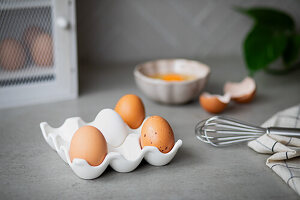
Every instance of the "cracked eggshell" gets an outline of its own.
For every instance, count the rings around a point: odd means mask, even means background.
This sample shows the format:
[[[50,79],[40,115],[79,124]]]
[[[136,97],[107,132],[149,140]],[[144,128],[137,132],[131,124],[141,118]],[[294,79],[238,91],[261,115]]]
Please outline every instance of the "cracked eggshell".
[[[199,102],[202,107],[208,112],[216,114],[222,112],[227,106],[230,101],[230,96],[229,94],[225,94],[224,96],[210,94],[206,92],[199,97]]]
[[[227,82],[224,86],[224,93],[226,93],[230,94],[232,100],[233,100],[239,103],[247,103],[251,101],[252,101],[255,96],[257,88],[256,89],[256,84],[254,79],[250,77],[247,77],[240,82]]]

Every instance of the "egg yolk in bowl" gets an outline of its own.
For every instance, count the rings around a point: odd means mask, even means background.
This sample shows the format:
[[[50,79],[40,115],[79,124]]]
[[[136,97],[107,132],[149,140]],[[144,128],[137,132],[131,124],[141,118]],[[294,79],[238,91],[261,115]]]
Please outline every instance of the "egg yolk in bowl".
[[[180,81],[191,80],[196,79],[196,77],[191,75],[187,75],[174,73],[170,73],[168,74],[156,74],[148,77],[151,77],[149,78],[159,79],[170,82],[171,81]]]

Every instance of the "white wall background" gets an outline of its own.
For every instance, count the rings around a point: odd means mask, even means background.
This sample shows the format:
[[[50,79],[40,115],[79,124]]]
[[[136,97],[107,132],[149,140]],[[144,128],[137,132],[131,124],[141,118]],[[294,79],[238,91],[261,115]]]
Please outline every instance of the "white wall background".
[[[288,12],[293,16],[297,23],[297,28],[300,33],[300,0],[294,0],[214,0],[101,0],[78,0],[77,5],[79,62],[92,65],[101,65],[101,63],[113,63],[136,62],[158,58],[175,57],[181,57],[197,59],[220,57],[241,57],[242,53],[241,48],[242,40],[252,24],[251,20],[233,10],[234,6],[250,7],[253,6],[267,6],[281,9]]]

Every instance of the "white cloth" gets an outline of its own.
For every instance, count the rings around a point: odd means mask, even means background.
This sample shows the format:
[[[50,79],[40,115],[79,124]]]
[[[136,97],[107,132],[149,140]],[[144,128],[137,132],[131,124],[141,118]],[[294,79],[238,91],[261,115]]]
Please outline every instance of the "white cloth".
[[[300,140],[299,138],[265,134],[255,140],[249,142],[248,146],[258,153],[269,154],[273,154],[266,160],[266,165],[269,167],[277,174],[293,189],[300,195]],[[270,127],[274,126],[281,127],[287,127],[300,128],[300,105],[298,105],[280,112],[276,114],[264,123],[261,127]]]

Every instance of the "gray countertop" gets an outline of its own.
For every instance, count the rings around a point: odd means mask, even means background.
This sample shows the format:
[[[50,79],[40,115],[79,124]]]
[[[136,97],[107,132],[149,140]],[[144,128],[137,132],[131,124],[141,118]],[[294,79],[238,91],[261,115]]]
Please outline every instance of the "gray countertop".
[[[202,109],[197,101],[182,106],[169,106],[155,103],[147,99],[135,86],[132,73],[134,63],[105,65],[98,67],[80,66],[80,97],[74,100],[8,109],[0,110],[0,193],[1,199],[145,199],[296,199],[300,197],[264,164],[268,156],[255,153],[244,144],[223,148],[215,148],[197,141],[194,135],[194,126],[198,121],[211,116]],[[135,171],[128,173],[119,173],[109,168],[98,178],[94,180],[83,180],[77,177],[72,171],[48,145],[42,136],[39,126],[39,122],[46,121],[54,127],[60,126],[67,117],[80,116],[86,121],[91,121],[102,108],[113,108],[118,99],[126,93],[135,93],[143,99],[146,109],[147,115],[161,115],[169,121],[175,133],[175,139],[183,139],[183,145],[175,157],[168,165],[160,167],[151,166],[144,160]],[[292,106],[300,102],[300,70],[285,76],[273,76],[259,72],[255,78],[258,86],[258,94],[255,100],[249,104],[231,104],[224,114],[255,124],[261,124],[278,111]],[[212,67],[212,74],[205,90],[213,92],[221,92],[225,80],[240,81],[246,74],[242,61],[237,59],[227,59],[221,60],[209,59],[204,61]]]

